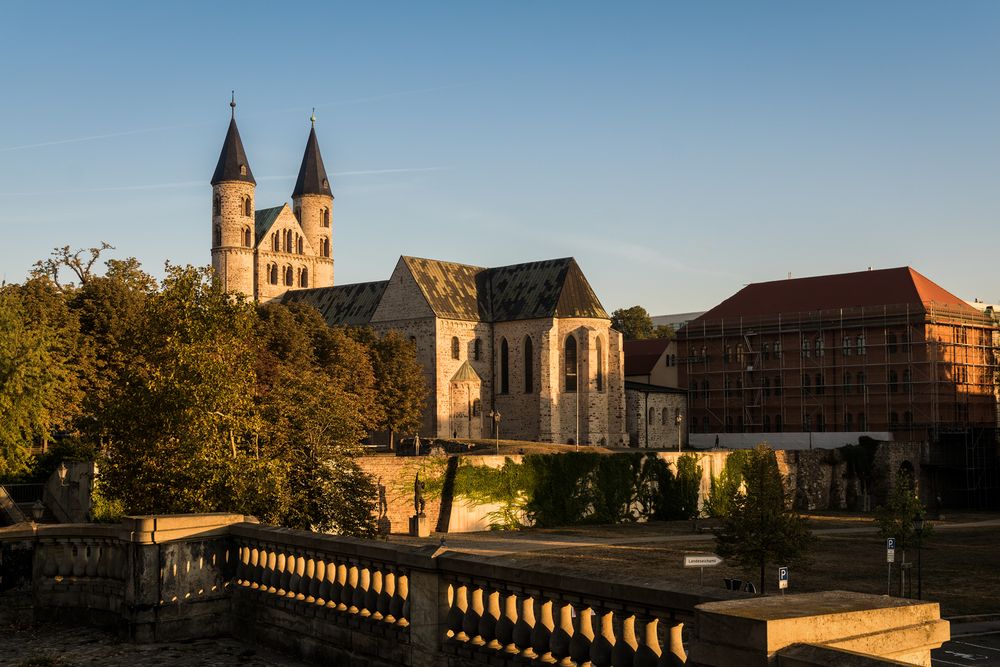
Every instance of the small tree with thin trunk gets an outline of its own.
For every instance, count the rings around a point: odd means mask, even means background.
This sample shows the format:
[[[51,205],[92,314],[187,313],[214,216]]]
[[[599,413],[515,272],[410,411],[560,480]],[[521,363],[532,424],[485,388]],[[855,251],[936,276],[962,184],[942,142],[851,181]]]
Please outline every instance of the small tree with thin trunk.
[[[788,500],[773,450],[762,444],[749,453],[743,469],[744,484],[734,492],[722,521],[721,529],[716,536],[716,554],[747,571],[759,570],[760,581],[759,592],[765,593],[768,566],[792,566],[803,563],[814,539],[801,516],[788,508]]]

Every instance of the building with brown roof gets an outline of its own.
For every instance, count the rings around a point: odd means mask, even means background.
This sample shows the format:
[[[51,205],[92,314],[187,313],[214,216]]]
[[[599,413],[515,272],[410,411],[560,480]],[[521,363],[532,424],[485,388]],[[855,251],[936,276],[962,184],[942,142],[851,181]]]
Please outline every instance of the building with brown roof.
[[[690,438],[693,444],[747,446],[762,440],[784,447],[833,446],[856,443],[859,436],[933,444],[943,464],[952,464],[968,477],[962,484],[970,492],[997,484],[995,479],[973,479],[979,474],[991,477],[996,438],[996,321],[911,268],[898,268],[750,284],[683,328],[678,334],[681,385],[688,389]]]

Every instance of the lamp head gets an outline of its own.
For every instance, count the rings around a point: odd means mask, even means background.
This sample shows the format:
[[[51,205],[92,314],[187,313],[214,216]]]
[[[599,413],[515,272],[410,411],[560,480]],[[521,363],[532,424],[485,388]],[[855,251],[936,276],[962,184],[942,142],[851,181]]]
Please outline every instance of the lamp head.
[[[33,519],[36,523],[41,521],[44,515],[45,507],[41,501],[37,499],[31,507],[31,514]]]
[[[68,471],[67,467],[66,467],[64,462],[61,462],[57,470],[58,477],[61,485],[65,482]]]

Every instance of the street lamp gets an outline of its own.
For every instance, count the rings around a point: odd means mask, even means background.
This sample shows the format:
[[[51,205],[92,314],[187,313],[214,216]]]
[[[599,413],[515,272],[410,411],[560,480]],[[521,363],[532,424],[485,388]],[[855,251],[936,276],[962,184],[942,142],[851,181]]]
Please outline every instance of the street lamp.
[[[913,518],[913,525],[915,532],[917,541],[918,561],[918,568],[917,572],[918,584],[918,599],[922,599],[922,534],[924,526],[924,517],[919,513]]]
[[[495,429],[496,445],[496,454],[499,455],[499,427],[501,419],[501,413],[496,410],[490,410],[489,416],[492,420],[494,424]]]
[[[678,412],[675,416],[675,422],[677,429],[677,441],[678,453],[682,452],[682,432],[681,427],[683,420],[683,416]]]
[[[45,507],[41,500],[36,500],[31,507],[31,514],[34,522],[37,523],[41,521],[44,515]]]

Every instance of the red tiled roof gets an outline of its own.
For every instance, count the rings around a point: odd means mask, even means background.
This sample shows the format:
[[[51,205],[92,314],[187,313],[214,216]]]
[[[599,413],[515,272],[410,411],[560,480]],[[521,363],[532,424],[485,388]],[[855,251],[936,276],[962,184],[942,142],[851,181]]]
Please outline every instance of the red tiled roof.
[[[798,313],[847,308],[911,305],[923,310],[933,307],[975,314],[976,310],[960,299],[910,267],[895,268],[756,283],[751,283],[694,321],[717,321],[724,318],[756,317],[784,313]]]
[[[631,340],[623,342],[624,362],[624,376],[647,375],[651,372],[669,344],[670,339],[648,339],[644,340]]]

